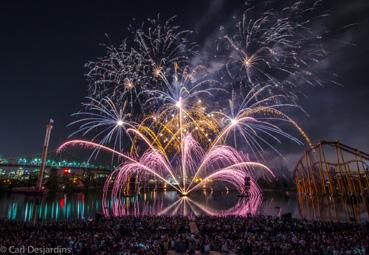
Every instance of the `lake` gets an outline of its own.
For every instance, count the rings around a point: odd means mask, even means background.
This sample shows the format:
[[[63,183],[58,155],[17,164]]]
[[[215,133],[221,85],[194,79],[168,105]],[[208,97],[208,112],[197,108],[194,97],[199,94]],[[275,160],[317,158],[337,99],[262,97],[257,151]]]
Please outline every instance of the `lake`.
[[[368,221],[368,199],[363,198],[352,200],[342,198],[316,197],[315,198],[299,196],[295,193],[265,191],[263,195],[249,198],[239,197],[233,192],[219,192],[201,191],[192,193],[187,197],[181,197],[176,191],[150,191],[134,197],[124,197],[117,199],[102,200],[102,193],[98,191],[88,191],[86,192],[49,194],[41,198],[12,193],[1,193],[0,198],[0,217],[11,220],[27,222],[45,222],[87,220],[101,214],[106,216],[143,215],[184,215],[190,217],[204,215],[238,215],[259,214],[277,216],[289,214],[293,217],[298,218],[340,221],[350,221],[363,222]]]

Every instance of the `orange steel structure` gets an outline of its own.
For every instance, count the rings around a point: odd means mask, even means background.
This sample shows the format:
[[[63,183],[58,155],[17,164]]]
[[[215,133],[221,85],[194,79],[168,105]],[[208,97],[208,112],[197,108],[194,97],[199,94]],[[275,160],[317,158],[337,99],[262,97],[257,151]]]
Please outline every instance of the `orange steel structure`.
[[[344,195],[365,194],[369,194],[369,154],[343,144],[338,141],[333,142],[329,141],[321,141],[310,149],[306,150],[296,165],[294,172],[294,178],[298,193],[309,194],[327,194],[331,195],[336,194]]]

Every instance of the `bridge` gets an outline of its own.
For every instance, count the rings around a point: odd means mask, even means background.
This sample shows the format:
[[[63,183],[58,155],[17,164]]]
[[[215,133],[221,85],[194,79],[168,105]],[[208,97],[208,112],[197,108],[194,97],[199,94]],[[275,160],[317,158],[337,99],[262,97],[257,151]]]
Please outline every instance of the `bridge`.
[[[109,167],[98,166],[87,162],[83,162],[62,160],[58,160],[52,159],[57,157],[55,152],[50,153],[48,150],[51,132],[54,125],[54,121],[51,118],[46,125],[46,129],[42,152],[40,157],[28,157],[11,158],[9,159],[0,157],[0,167],[31,168],[39,168],[38,175],[36,185],[31,187],[16,187],[11,190],[18,192],[24,192],[30,194],[43,194],[48,191],[43,185],[45,169],[47,168],[56,169],[60,169],[64,168],[64,173],[71,173],[71,169],[78,170],[83,170],[83,176],[86,170],[90,171],[99,172],[108,172],[110,171]]]
[[[336,194],[344,195],[365,194],[369,194],[369,154],[352,147],[345,145],[338,141],[321,141],[305,152],[297,163],[293,174],[298,193],[311,194],[327,194],[331,195]]]
[[[54,168],[59,169],[66,168],[74,170],[98,171],[106,172],[110,172],[111,168],[107,166],[102,165],[98,165],[87,162],[71,161],[63,160],[47,159],[45,166],[47,168]],[[6,158],[0,157],[0,167],[12,167],[17,168],[21,167],[26,168],[37,168],[41,167],[41,157],[35,156],[37,157],[26,157]]]

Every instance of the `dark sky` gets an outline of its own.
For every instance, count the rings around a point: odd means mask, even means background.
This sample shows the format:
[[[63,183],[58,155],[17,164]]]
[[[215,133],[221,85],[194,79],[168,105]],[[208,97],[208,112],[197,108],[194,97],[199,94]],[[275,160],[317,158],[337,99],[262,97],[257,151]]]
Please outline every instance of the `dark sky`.
[[[8,156],[29,155],[41,152],[45,124],[51,116],[55,121],[55,127],[52,134],[52,149],[63,142],[72,130],[66,126],[71,120],[70,114],[79,110],[81,101],[86,94],[87,84],[84,77],[84,63],[104,54],[104,48],[99,44],[109,42],[104,34],[109,34],[110,40],[117,44],[128,34],[126,28],[133,18],[140,20],[149,17],[154,17],[158,13],[167,18],[178,14],[178,22],[186,28],[195,29],[200,43],[206,41],[208,35],[222,23],[227,21],[235,11],[242,7],[244,1],[209,0],[163,1],[139,0],[129,1],[21,1],[1,1],[0,9],[0,154]],[[326,42],[326,47],[332,50],[327,61],[327,68],[338,74],[336,80],[345,86],[328,86],[324,88],[311,88],[306,91],[307,97],[302,99],[301,103],[310,116],[295,116],[315,142],[321,139],[341,140],[348,145],[369,151],[369,4],[367,0],[335,0],[325,2],[325,6],[330,9],[331,14],[324,25],[334,31],[334,36]],[[349,29],[339,29],[350,23],[359,23]],[[304,148],[295,148],[296,152],[288,153],[299,155]],[[356,43],[356,46],[347,46],[346,42]]]

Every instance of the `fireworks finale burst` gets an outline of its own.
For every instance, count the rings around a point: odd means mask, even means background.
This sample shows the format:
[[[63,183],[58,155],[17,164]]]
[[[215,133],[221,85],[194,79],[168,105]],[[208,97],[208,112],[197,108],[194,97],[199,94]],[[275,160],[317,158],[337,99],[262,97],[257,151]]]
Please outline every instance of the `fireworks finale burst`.
[[[286,112],[294,110],[302,111],[296,103],[299,87],[302,83],[310,85],[321,85],[322,83],[309,67],[323,58],[326,54],[314,44],[320,38],[309,28],[310,20],[302,20],[304,12],[313,10],[319,3],[314,3],[310,9],[304,9],[302,1],[278,11],[272,10],[260,12],[256,19],[253,6],[234,18],[233,26],[222,26],[220,39],[214,43],[214,59],[200,60],[201,65],[195,65],[202,56],[196,43],[191,40],[192,31],[182,29],[176,25],[174,18],[167,20],[161,18],[149,19],[138,26],[129,26],[131,37],[126,38],[120,46],[107,46],[106,55],[87,64],[87,79],[89,83],[89,95],[82,111],[74,114],[78,119],[71,124],[79,127],[72,135],[88,136],[89,140],[71,140],[60,146],[59,152],[71,146],[83,146],[98,151],[107,151],[117,157],[119,165],[107,178],[104,188],[104,197],[116,199],[126,194],[134,182],[136,190],[144,189],[152,182],[159,183],[165,188],[170,188],[185,196],[195,190],[224,185],[245,193],[244,178],[250,178],[250,193],[254,197],[259,195],[261,190],[257,183],[258,178],[269,178],[274,176],[273,172],[265,165],[256,161],[263,158],[264,149],[280,154],[276,145],[288,140],[300,144],[312,144],[303,130]],[[214,62],[222,64],[215,70],[209,67]],[[293,135],[288,130],[298,131]],[[124,151],[128,143],[131,148]]]

